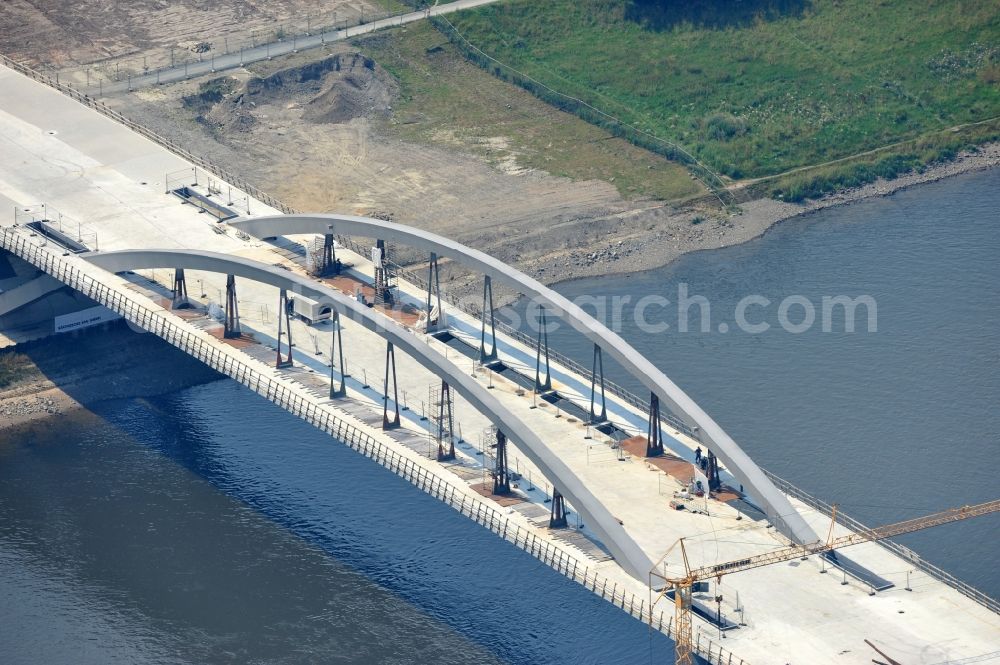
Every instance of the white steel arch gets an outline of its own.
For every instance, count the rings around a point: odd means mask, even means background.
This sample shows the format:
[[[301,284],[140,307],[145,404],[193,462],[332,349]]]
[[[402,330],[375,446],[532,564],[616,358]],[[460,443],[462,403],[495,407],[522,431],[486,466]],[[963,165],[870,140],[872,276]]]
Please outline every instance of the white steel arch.
[[[625,531],[621,524],[561,460],[544,443],[531,429],[497,400],[491,393],[454,364],[392,319],[331,288],[303,276],[248,259],[219,253],[191,250],[155,249],[91,253],[82,255],[92,264],[114,273],[142,269],[173,268],[229,274],[295,292],[332,306],[338,313],[377,333],[413,358],[422,366],[443,379],[475,408],[508,436],[575,508],[624,570],[645,584],[654,563]]]
[[[562,295],[494,257],[444,237],[416,228],[372,218],[332,214],[291,214],[232,220],[229,225],[259,238],[303,234],[336,234],[374,238],[401,243],[414,248],[450,258],[512,288],[544,305],[547,313],[553,313],[617,360],[622,367],[641,382],[676,414],[701,430],[704,443],[760,504],[772,525],[795,543],[806,544],[818,541],[818,536],[785,496],[729,435],[706,412],[666,375],[623,339]]]

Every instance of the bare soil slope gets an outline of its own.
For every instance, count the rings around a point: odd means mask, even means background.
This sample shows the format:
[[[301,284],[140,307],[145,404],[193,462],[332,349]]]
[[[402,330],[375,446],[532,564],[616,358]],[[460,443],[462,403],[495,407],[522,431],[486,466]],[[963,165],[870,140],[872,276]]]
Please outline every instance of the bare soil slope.
[[[327,50],[327,54],[305,53],[231,76],[147,90],[113,101],[128,115],[242,175],[297,209],[361,214],[388,213],[394,220],[432,230],[493,254],[549,282],[598,271],[626,271],[663,264],[693,244],[733,231],[733,224],[721,219],[692,225],[698,211],[678,212],[661,201],[623,198],[613,183],[603,180],[556,177],[535,168],[518,168],[515,157],[500,164],[452,139],[429,143],[401,139],[385,129],[389,124],[407,121],[393,112],[400,100],[396,78],[346,43]],[[524,92],[510,86],[506,108],[495,112],[516,114],[525,124],[537,113],[549,123],[554,111]],[[468,113],[488,113],[490,109],[469,107]],[[566,122],[582,122],[571,116],[555,113]],[[401,260],[427,258],[402,255]],[[499,148],[502,137],[491,137]]]
[[[300,109],[303,122],[318,124],[335,124],[346,123],[356,118],[386,117],[390,113],[392,100],[397,93],[395,81],[372,60],[359,53],[345,51],[302,66],[282,69],[265,77],[224,77],[203,82],[196,93],[184,97],[184,105],[198,114],[197,118],[222,140],[228,135],[251,132],[259,120],[268,118],[266,109],[273,106]]]
[[[333,69],[326,78],[328,84],[322,92],[311,100],[304,108],[303,119],[315,123],[345,123],[357,117],[385,116],[389,114],[396,89],[394,81],[377,67],[374,61],[358,53],[334,57],[320,63],[324,66],[332,65]]]

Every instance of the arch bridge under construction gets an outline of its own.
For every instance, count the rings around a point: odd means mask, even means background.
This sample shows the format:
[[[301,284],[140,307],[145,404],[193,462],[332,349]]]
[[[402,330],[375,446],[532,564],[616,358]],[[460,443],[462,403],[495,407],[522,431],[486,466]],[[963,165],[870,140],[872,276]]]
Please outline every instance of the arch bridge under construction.
[[[483,252],[411,226],[361,216],[297,213],[229,174],[34,72],[0,67],[0,153],[17,156],[0,162],[0,203],[14,213],[0,228],[0,244],[10,276],[0,280],[0,331],[14,343],[40,333],[25,322],[42,312],[49,322],[46,334],[119,317],[169,342],[389,468],[670,637],[678,635],[671,607],[655,603],[654,562],[678,571],[675,543],[683,539],[698,571],[800,546],[806,557],[792,566],[744,566],[721,587],[696,589],[690,601],[695,617],[690,648],[711,663],[866,662],[864,639],[873,638],[907,663],[936,663],[980,656],[1000,643],[997,603],[890,541],[858,543],[849,556],[820,550],[823,542],[867,531],[842,515],[834,524],[827,506],[760,468],[718,424],[660,369],[607,327],[552,289]],[[589,342],[593,354],[580,363],[550,348],[544,329],[528,334],[493,319],[493,286],[533,299],[546,319],[561,320]],[[460,307],[441,288],[441,261],[455,263],[474,276],[482,306]],[[603,375],[606,360],[644,388],[640,396],[619,387]],[[424,258],[417,269],[404,269],[393,259],[399,246]],[[691,482],[705,474],[701,496],[693,496]]]

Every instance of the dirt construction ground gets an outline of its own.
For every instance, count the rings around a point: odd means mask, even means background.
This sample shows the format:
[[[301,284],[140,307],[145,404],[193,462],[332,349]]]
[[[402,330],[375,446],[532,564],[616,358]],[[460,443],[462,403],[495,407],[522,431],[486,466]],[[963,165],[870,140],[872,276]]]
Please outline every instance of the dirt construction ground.
[[[629,271],[662,265],[693,246],[724,244],[735,234],[752,238],[760,228],[743,229],[718,211],[679,210],[665,202],[640,196],[622,197],[613,178],[560,177],[522,164],[510,147],[527,123],[561,137],[565,125],[574,127],[567,141],[598,145],[593,160],[652,163],[664,160],[605,134],[572,116],[557,111],[519,89],[499,81],[453,54],[452,61],[435,73],[471,77],[497,91],[498,99],[484,99],[482,93],[456,104],[459,114],[518,115],[519,128],[470,128],[461,121],[433,129],[421,141],[402,131],[419,120],[420,112],[396,113],[406,94],[392,74],[353,45],[342,44],[321,52],[302,53],[221,77],[144,90],[108,101],[128,116],[230,168],[298,210],[355,214],[387,213],[396,221],[432,230],[489,252],[548,282],[612,270]],[[697,195],[701,191],[696,184],[686,186]]]

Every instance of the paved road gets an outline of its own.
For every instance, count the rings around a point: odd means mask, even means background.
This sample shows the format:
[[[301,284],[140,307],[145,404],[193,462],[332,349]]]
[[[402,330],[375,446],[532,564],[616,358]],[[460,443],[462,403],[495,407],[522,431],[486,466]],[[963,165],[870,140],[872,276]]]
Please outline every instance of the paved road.
[[[415,22],[431,16],[441,15],[492,3],[500,0],[456,0],[450,3],[383,19],[339,30],[332,30],[318,34],[296,36],[285,40],[233,51],[227,54],[214,55],[199,62],[186,63],[117,82],[103,82],[86,90],[91,96],[104,96],[163,83],[170,83],[205,74],[236,68],[243,65],[302,50],[321,46],[325,44],[376,31],[380,29]]]

